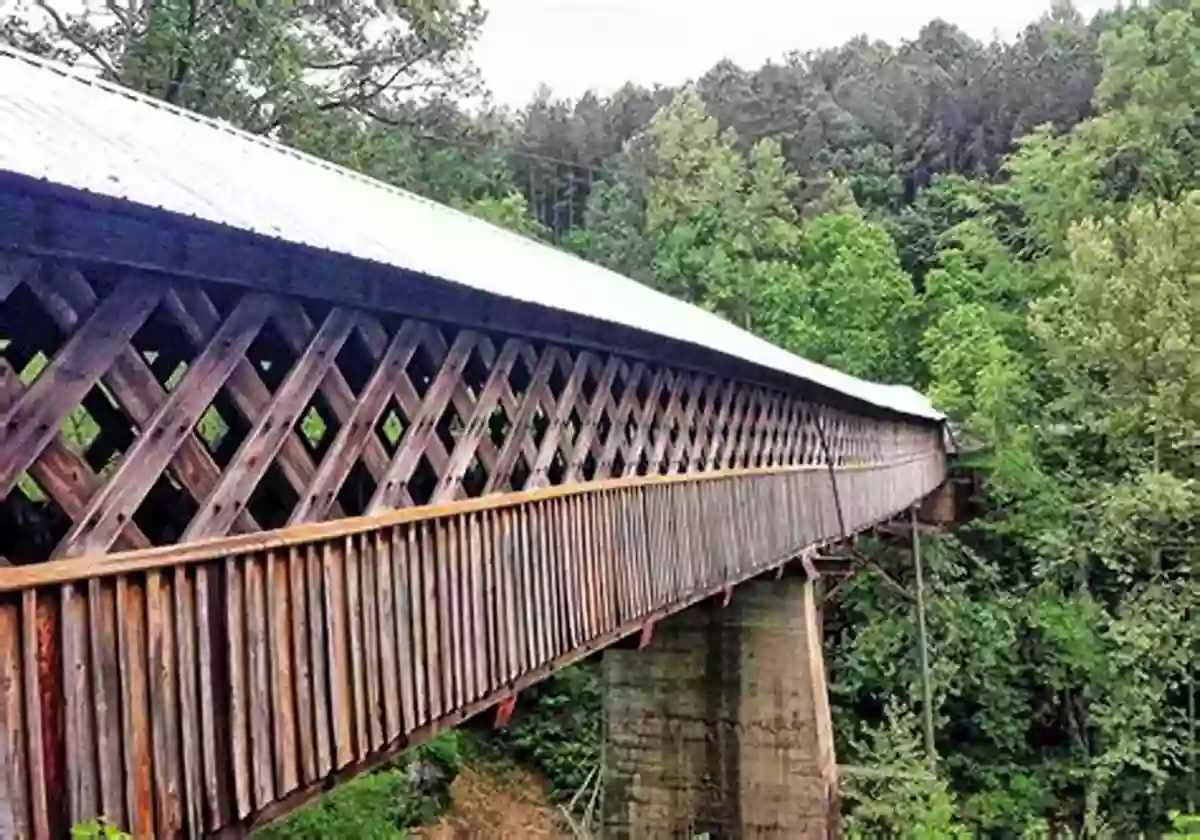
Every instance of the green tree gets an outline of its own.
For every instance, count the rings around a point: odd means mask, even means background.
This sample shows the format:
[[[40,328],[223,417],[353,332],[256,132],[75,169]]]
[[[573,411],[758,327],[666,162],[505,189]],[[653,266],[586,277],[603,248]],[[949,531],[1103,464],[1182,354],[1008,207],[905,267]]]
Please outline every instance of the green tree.
[[[858,753],[868,764],[845,775],[842,785],[842,795],[845,801],[845,836],[851,840],[885,837],[902,838],[906,840],[964,840],[971,836],[970,831],[956,819],[953,799],[945,782],[932,772],[921,750],[918,720],[911,712],[896,704],[887,707],[883,723],[871,731]]]
[[[778,144],[765,139],[741,154],[735,134],[720,131],[696,92],[686,91],[655,116],[647,130],[645,236],[652,249],[651,282],[668,293],[696,302],[787,348],[855,374],[901,381],[912,372],[913,350],[911,343],[915,305],[911,283],[901,270],[894,246],[885,229],[865,219],[853,204],[831,203],[830,212],[802,222],[794,206],[800,182],[787,166]]]
[[[260,2],[222,2],[218,0],[166,0],[67,4],[45,0],[18,0],[0,22],[0,33],[16,45],[66,61],[91,66],[107,78],[194,111],[229,120],[252,131],[269,132],[307,114],[346,111],[367,117],[391,119],[415,102],[459,91],[475,82],[474,71],[464,54],[486,17],[476,0],[382,3],[360,0],[331,4],[284,0]]]
[[[1037,307],[1033,328],[1048,352],[1049,367],[1063,385],[1062,395],[1054,404],[1054,409],[1080,426],[1078,433],[1096,437],[1104,447],[1108,469],[1193,470],[1200,437],[1200,271],[1200,192],[1191,192],[1179,202],[1138,203],[1122,219],[1084,220],[1071,230],[1067,243],[1070,262],[1069,282]]]

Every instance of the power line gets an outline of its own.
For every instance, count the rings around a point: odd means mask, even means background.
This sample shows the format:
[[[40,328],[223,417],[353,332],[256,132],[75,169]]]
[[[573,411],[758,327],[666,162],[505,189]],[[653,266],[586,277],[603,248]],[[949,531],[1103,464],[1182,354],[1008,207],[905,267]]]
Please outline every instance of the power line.
[[[338,109],[358,114],[377,124],[395,128],[410,136],[446,145],[511,156],[553,165],[587,171],[591,174],[615,178],[620,175],[616,171],[604,166],[577,160],[566,159],[516,146],[493,145],[463,137],[448,137],[399,120],[384,119],[361,106],[348,102]],[[213,90],[192,80],[184,80],[173,87],[178,91],[185,91],[206,97],[213,94]],[[138,89],[125,84],[119,80],[106,80],[146,96],[167,101],[163,96],[156,92]],[[177,107],[211,118],[232,122],[228,118],[212,115],[177,102],[171,102]],[[251,133],[266,137],[272,136],[252,129],[243,128]],[[265,99],[265,94],[258,99]]]

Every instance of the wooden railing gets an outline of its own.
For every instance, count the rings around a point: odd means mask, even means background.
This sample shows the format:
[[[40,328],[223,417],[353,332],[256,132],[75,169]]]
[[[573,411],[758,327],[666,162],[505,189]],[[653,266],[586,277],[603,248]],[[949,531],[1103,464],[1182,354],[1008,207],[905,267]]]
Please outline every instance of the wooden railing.
[[[868,527],[922,498],[944,479],[945,459],[940,450],[871,466],[793,466],[678,476],[648,476],[555,487],[172,547],[0,570],[0,836],[62,838],[73,824],[101,815],[139,836],[203,836],[277,815],[341,776],[360,772],[443,727],[450,726],[653,620],[796,557],[804,550]]]

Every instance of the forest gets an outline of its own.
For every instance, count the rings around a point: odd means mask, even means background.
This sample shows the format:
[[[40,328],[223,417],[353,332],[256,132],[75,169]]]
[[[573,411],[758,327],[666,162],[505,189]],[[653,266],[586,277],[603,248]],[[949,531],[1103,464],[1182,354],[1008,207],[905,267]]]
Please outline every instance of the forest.
[[[1159,0],[1086,17],[1062,2],[1010,41],[979,42],[944,21],[930,21],[915,39],[894,45],[857,38],[837,48],[785,55],[754,69],[723,62],[681,88],[625,86],[613,93],[563,101],[544,91],[520,109],[495,106],[469,56],[487,13],[472,0],[312,3],[295,0],[152,0],[85,4],[11,0],[0,20],[0,40],[83,65],[119,83],[265,135],[488,219],[696,303],[798,354],[856,375],[917,386],[953,419],[965,468],[982,477],[975,520],[928,545],[927,597],[936,755],[922,747],[916,616],[911,604],[879,575],[860,574],[827,610],[827,664],[840,764],[873,771],[842,778],[847,837],[1118,838],[1161,835],[1173,812],[1196,813],[1200,480],[1200,0]],[[596,689],[585,673],[572,673],[542,689],[507,743],[569,795],[581,761],[599,751]],[[912,581],[906,563],[878,549],[876,562],[902,583]]]

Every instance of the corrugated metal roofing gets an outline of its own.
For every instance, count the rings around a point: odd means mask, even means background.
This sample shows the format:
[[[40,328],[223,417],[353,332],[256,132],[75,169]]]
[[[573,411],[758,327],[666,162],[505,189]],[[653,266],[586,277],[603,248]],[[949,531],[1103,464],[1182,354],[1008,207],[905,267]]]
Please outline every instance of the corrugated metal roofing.
[[[544,246],[454,210],[275,143],[8,48],[0,47],[0,169],[104,196],[118,198],[300,244],[388,264],[489,293],[602,320],[689,343],[802,378],[883,408],[930,419],[942,419],[926,399],[912,388],[871,383],[793,355],[705,311],[551,247]]]

